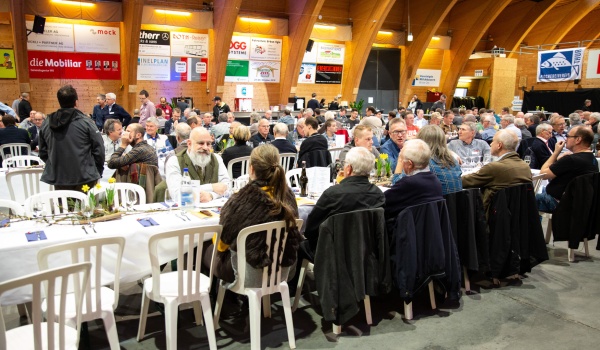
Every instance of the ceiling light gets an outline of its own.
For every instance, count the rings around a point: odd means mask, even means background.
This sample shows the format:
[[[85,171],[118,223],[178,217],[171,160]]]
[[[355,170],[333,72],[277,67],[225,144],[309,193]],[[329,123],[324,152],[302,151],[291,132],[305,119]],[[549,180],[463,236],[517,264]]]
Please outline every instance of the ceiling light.
[[[472,81],[471,79],[465,78],[459,78],[458,82],[465,83],[471,83]]]
[[[263,19],[247,17],[241,17],[240,19],[243,21],[247,22],[262,23],[269,23],[272,22],[268,19]]]
[[[390,31],[378,31],[378,34],[381,35],[391,35],[394,34]]]
[[[413,40],[413,35],[410,31],[407,37],[407,41],[412,42]]]
[[[83,7],[92,7],[95,5],[91,3],[77,1],[61,0],[51,0],[52,3],[60,4],[65,5],[71,5]]]
[[[314,27],[315,28],[329,30],[335,30],[336,28],[335,26],[329,25],[315,24]]]
[[[440,39],[440,37],[436,36],[432,37],[432,40],[437,41],[441,40]]]
[[[165,14],[183,16],[190,16],[191,14],[190,12],[180,11],[168,10],[156,9],[155,12],[161,14]]]

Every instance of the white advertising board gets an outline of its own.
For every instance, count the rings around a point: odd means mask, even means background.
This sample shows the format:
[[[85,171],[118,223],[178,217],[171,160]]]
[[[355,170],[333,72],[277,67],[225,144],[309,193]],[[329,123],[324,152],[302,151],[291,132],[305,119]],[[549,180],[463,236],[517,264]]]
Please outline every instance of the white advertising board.
[[[229,52],[228,57],[229,60],[248,60],[250,56],[250,37],[236,36],[232,36],[230,44]]]
[[[258,82],[279,83],[280,79],[281,66],[281,62],[275,61],[250,61],[249,72],[249,82]]]
[[[91,26],[74,24],[75,42],[75,52],[112,53],[119,54],[120,52],[119,28],[117,27]]]
[[[282,39],[264,38],[251,38],[250,55],[250,60],[260,60],[281,61]]]
[[[317,63],[325,63],[342,64],[344,63],[345,45],[343,44],[318,43],[317,58]]]
[[[163,81],[170,81],[170,57],[150,56],[138,56],[138,62],[137,79],[140,80]]]
[[[181,32],[171,32],[171,56],[191,57],[208,58],[209,50],[209,38],[208,34]]]
[[[75,50],[73,28],[72,24],[50,22],[46,22],[44,30],[44,34],[31,33],[27,38],[27,49],[34,51],[49,51],[72,52],[76,51]],[[26,21],[26,28],[33,28],[33,21]]]

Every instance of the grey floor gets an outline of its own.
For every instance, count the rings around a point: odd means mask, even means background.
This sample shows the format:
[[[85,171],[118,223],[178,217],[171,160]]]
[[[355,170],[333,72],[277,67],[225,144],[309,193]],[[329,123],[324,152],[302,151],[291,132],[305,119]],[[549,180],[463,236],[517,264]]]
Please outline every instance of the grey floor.
[[[366,326],[363,310],[343,328],[343,333],[336,338],[331,331],[331,324],[323,321],[318,306],[311,305],[311,296],[306,290],[299,308],[293,315],[297,349],[545,349],[579,349],[592,348],[600,344],[600,267],[600,251],[595,251],[596,241],[590,241],[590,258],[583,257],[583,244],[579,248],[576,262],[568,263],[566,243],[549,244],[550,260],[537,267],[522,281],[508,284],[505,280],[500,288],[492,288],[486,279],[473,280],[472,293],[463,297],[459,305],[439,305],[437,310],[430,310],[428,296],[424,295],[414,302],[414,319],[408,322],[402,318],[403,309],[400,301],[392,297],[380,299],[372,298],[373,326]],[[142,289],[136,284],[122,285],[123,290],[116,313],[119,337],[123,349],[165,349],[164,317],[151,305],[145,340],[138,343],[136,338]],[[247,320],[230,307],[223,310],[221,328],[217,333],[218,349],[250,349]],[[261,318],[262,349],[289,348],[281,303],[275,300],[272,319]],[[194,324],[192,310],[184,306],[179,313],[178,349],[208,349],[205,328]],[[90,322],[89,327],[89,339],[82,339],[80,349],[109,349],[101,322]],[[9,329],[20,322],[14,306],[4,309]]]

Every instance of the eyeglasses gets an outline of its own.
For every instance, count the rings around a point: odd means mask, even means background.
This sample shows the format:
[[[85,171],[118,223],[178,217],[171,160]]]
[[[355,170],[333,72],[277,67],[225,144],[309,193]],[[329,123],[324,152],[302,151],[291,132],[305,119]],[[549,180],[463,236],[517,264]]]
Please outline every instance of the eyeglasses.
[[[573,135],[566,135],[566,138],[575,138],[579,136]]]
[[[562,126],[566,126],[566,123],[562,123],[558,124],[553,124],[551,125]]]
[[[407,134],[407,130],[398,130],[391,132],[392,135],[397,136],[400,134],[405,135]]]

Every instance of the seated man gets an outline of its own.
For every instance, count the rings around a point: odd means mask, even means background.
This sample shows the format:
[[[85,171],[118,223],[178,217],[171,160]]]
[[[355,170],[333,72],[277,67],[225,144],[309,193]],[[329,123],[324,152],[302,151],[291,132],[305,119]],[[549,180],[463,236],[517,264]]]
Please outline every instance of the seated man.
[[[151,117],[146,120],[146,132],[143,138],[153,149],[158,150],[162,150],[163,148],[167,148],[172,147],[166,135],[162,135],[157,133],[160,123],[156,117]]]
[[[498,160],[483,166],[479,171],[462,177],[463,188],[481,188],[483,191],[483,202],[486,212],[491,202],[492,196],[499,190],[514,185],[525,183],[531,183],[532,179],[531,171],[529,167],[519,156],[515,151],[519,141],[517,135],[513,132],[509,130],[499,130],[495,135],[491,144],[491,155],[499,158]]]
[[[117,119],[111,119],[108,119],[104,122],[103,129],[104,134],[102,136],[104,143],[105,155],[105,159],[110,159],[113,153],[119,148],[121,136],[123,130],[121,122]],[[128,151],[127,149],[124,151]]]
[[[227,114],[225,113],[221,113],[218,117],[218,124],[214,125],[211,129],[211,134],[217,139],[228,133],[229,129],[230,123],[227,122],[228,118]]]
[[[491,143],[496,132],[497,132],[495,128],[496,122],[494,116],[486,113],[487,114],[483,114],[483,121],[482,121],[484,129],[481,133],[481,138],[485,141]]]
[[[548,141],[548,145],[552,151],[554,151],[556,143],[561,140],[566,142],[567,137],[566,126],[565,118],[559,115],[555,115],[550,118],[550,124],[553,128],[552,137]],[[565,151],[568,150],[563,148],[563,152],[567,152]]]
[[[480,160],[486,155],[490,155],[490,145],[486,142],[479,139],[475,139],[475,134],[477,131],[476,124],[467,122],[461,125],[458,132],[459,136],[459,140],[453,140],[448,144],[448,148],[459,156],[463,161],[468,157],[479,154]]]
[[[180,192],[183,169],[187,168],[192,180],[200,180],[200,202],[207,202],[220,197],[225,193],[230,179],[226,168],[221,157],[217,154],[211,152],[212,139],[209,131],[204,128],[196,128],[191,131],[187,149],[180,151],[173,157],[168,160],[165,167],[166,182],[164,181],[156,187],[155,194],[155,199],[160,201],[164,200],[164,189],[168,188],[169,192],[176,198],[179,196]]]
[[[567,133],[566,138],[566,142],[561,140],[556,143],[554,151],[550,157],[541,168],[540,174],[544,174],[544,179],[550,180],[543,193],[536,194],[536,198],[539,210],[545,212],[553,212],[556,208],[569,182],[578,176],[598,172],[598,162],[589,148],[593,140],[593,134],[592,130],[585,126],[576,126]],[[559,157],[565,147],[573,153]]]
[[[41,112],[35,112],[34,116],[31,120],[34,125],[30,128],[28,129],[29,135],[30,133],[31,141],[30,145],[32,151],[36,151],[38,149],[38,145],[39,141],[38,139],[41,126],[45,118],[44,114]]]
[[[388,160],[390,163],[391,169],[395,169],[398,159],[399,154],[405,142],[407,135],[407,131],[405,123],[402,118],[395,118],[389,121],[389,131],[390,141],[387,142],[381,147],[380,152],[388,155]]]
[[[278,149],[280,154],[285,153],[296,153],[296,149],[294,145],[290,142],[286,138],[288,134],[289,130],[287,125],[283,123],[278,123],[274,125],[273,130],[275,137],[275,139],[270,143]]]
[[[553,152],[548,146],[548,142],[552,135],[552,126],[548,124],[539,124],[536,128],[536,138],[531,141],[531,145],[528,150],[523,150],[525,156],[530,154],[531,158],[530,168],[535,169],[540,169],[545,163],[549,159]]]
[[[165,135],[169,135],[174,134],[176,126],[177,126],[179,122],[181,117],[181,113],[180,109],[177,107],[172,110],[172,114],[170,119],[166,121],[164,129],[164,133]]]
[[[388,190],[384,193],[385,197],[385,215],[388,231],[388,233],[393,232],[393,227],[399,213],[406,208],[412,206],[443,199],[442,194],[442,186],[436,175],[431,172],[429,168],[429,161],[431,157],[431,152],[429,146],[422,140],[416,138],[405,143],[398,157],[398,164],[394,172],[398,174],[402,173],[406,174]],[[389,130],[393,130],[391,125]]]
[[[269,119],[260,119],[258,122],[258,131],[255,135],[250,138],[250,140],[253,144],[253,147],[258,147],[262,143],[269,143],[274,140],[273,136],[269,132]]]
[[[329,217],[333,215],[357,210],[366,209],[379,208],[385,206],[385,198],[381,190],[375,185],[370,183],[368,178],[374,162],[375,158],[368,150],[362,147],[356,147],[347,152],[343,168],[344,178],[339,185],[330,187],[324,191],[318,200],[314,208],[309,215],[306,222],[305,236],[307,240],[301,243],[301,249],[308,260],[314,261],[314,253],[316,249],[319,236],[319,226]]]
[[[144,163],[148,165],[158,166],[158,159],[154,148],[149,145],[144,138],[144,128],[141,124],[133,123],[127,127],[127,131],[122,133],[120,147],[115,150],[108,162],[108,167],[111,169],[115,169],[125,167],[135,163],[139,164]],[[127,153],[123,154],[126,148],[131,145],[132,149]]]
[[[298,159],[298,167],[302,167],[302,160],[307,160],[307,167],[318,166],[328,166],[331,161],[331,156],[329,155],[329,161],[323,157],[315,157],[320,159],[315,162],[308,161],[312,152],[319,152],[324,155],[324,151],[329,154],[327,140],[317,133],[318,127],[318,123],[315,117],[310,117],[305,119],[304,126],[304,131],[307,138],[302,143],[300,147]]]
[[[373,145],[373,131],[369,126],[365,125],[359,125],[355,127],[353,134],[353,140],[345,145],[343,149],[339,155],[339,162],[342,163],[345,159],[349,151],[355,147],[362,147],[368,149],[374,156],[376,160],[379,156],[379,152]]]
[[[2,123],[4,124],[4,128],[0,129],[0,146],[3,145],[13,143],[18,143],[30,145],[31,139],[28,130],[17,128],[15,117],[8,114],[5,114],[2,118]],[[22,151],[25,151],[24,155],[26,155],[26,148],[22,148]],[[7,148],[5,152],[6,155],[9,151]]]
[[[501,123],[502,129],[507,130],[513,131],[517,136],[520,141],[522,138],[522,133],[520,129],[514,124],[515,119],[513,115],[507,114],[506,114],[501,117]]]
[[[179,123],[175,128],[175,134],[177,143],[177,147],[175,148],[174,153],[178,153],[180,151],[184,149],[187,149],[188,145],[188,141],[192,129],[191,128],[187,123]]]

